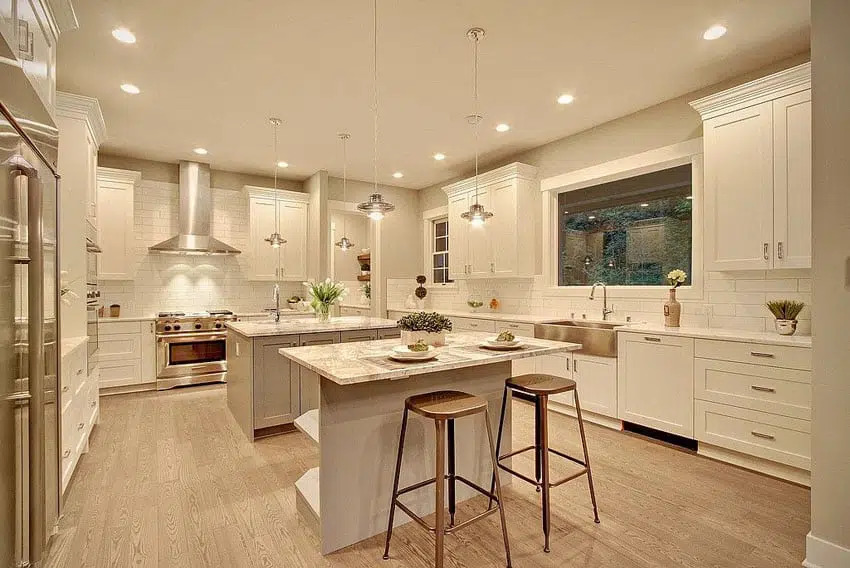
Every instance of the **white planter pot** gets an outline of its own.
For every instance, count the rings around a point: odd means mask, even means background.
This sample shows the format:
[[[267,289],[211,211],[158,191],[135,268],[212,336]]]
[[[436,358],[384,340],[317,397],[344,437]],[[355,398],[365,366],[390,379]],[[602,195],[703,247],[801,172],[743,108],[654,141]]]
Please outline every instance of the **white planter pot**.
[[[435,333],[420,331],[413,331],[401,330],[401,345],[409,345],[414,344],[421,340],[427,345],[440,346],[445,345],[445,332]]]

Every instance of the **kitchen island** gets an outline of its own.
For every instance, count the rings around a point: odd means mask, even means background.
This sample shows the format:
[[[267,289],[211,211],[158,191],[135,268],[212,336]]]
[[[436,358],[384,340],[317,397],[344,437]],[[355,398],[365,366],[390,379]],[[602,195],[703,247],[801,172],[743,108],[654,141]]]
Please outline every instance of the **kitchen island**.
[[[292,430],[292,423],[301,414],[318,407],[319,379],[317,374],[287,361],[277,353],[283,347],[326,345],[399,337],[397,322],[387,319],[364,317],[339,317],[323,322],[313,317],[289,317],[276,322],[272,320],[227,322],[227,395],[228,407],[246,436],[250,439]]]
[[[493,334],[475,332],[449,333],[446,346],[439,348],[436,360],[400,363],[390,360],[387,355],[399,340],[370,341],[345,345],[281,348],[280,353],[294,364],[320,376],[319,409],[299,418],[302,430],[319,444],[319,467],[306,472],[296,483],[298,510],[319,532],[322,553],[327,554],[385,531],[391,495],[399,432],[405,399],[413,395],[436,390],[460,390],[487,399],[494,436],[497,430],[504,383],[511,374],[511,361],[579,349],[582,345],[538,339],[524,339],[523,348],[513,351],[491,351],[478,346]],[[480,485],[488,488],[492,474],[486,429],[480,418],[471,417],[459,421],[456,428],[457,471]],[[400,485],[405,486],[434,477],[434,429],[431,422],[411,413],[408,425]],[[405,495],[405,502],[415,513],[424,516],[435,511],[435,494],[433,485]],[[511,450],[510,404],[508,405],[503,435],[502,454]],[[460,484],[458,488],[458,501],[470,498],[475,493]],[[395,525],[411,521],[405,514],[396,514]],[[503,483],[510,483],[510,477],[503,473]]]

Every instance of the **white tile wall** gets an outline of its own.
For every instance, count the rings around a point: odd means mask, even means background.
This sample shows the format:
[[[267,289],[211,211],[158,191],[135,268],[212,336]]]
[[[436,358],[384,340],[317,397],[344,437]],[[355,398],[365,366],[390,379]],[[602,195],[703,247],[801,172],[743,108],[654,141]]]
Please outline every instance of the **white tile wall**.
[[[682,326],[723,328],[759,331],[774,330],[774,319],[765,306],[766,301],[774,299],[791,299],[805,302],[807,306],[799,317],[798,333],[807,334],[811,333],[811,276],[809,270],[760,271],[707,272],[702,300],[680,300],[683,306]],[[600,319],[602,306],[601,292],[593,302],[582,296],[563,296],[547,288],[539,276],[531,280],[477,280],[469,282],[459,281],[451,289],[425,285],[429,292],[424,304],[427,309],[467,310],[466,300],[471,293],[478,294],[486,305],[493,296],[500,300],[501,312],[571,317],[574,313],[579,319],[585,313],[589,319]],[[667,293],[660,290],[657,299],[651,300],[626,297],[611,290],[609,294],[609,302],[614,308],[613,319],[622,320],[629,316],[635,321],[663,323],[663,303]],[[410,279],[390,279],[388,283],[388,307],[403,306],[406,298],[417,285]]]
[[[136,188],[134,199],[135,260],[132,281],[102,281],[100,287],[104,304],[118,303],[122,306],[122,315],[141,316],[151,315],[160,310],[181,310],[228,309],[238,312],[255,312],[271,305],[273,282],[252,282],[247,280],[249,226],[248,221],[248,198],[243,192],[213,188],[212,235],[241,250],[243,254],[228,257],[180,256],[149,254],[148,247],[176,234],[178,223],[178,189],[176,184],[142,180]],[[304,289],[300,282],[283,282],[281,286],[281,297],[285,299],[292,295],[304,296]]]

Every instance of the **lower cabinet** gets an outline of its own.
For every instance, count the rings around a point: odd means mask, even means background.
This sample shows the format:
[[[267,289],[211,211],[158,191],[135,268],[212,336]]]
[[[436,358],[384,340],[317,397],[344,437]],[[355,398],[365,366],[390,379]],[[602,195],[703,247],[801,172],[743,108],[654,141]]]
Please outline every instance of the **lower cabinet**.
[[[254,355],[254,428],[259,429],[292,422],[300,413],[300,382],[298,374],[299,367],[289,360],[281,357],[278,349],[299,346],[299,335],[255,339],[253,351]]]
[[[370,316],[371,312],[371,308],[368,306],[340,306],[339,310],[340,316],[361,316],[366,317]]]
[[[690,438],[694,437],[693,419],[694,381],[693,375],[694,339],[685,337],[626,332],[621,332],[618,341],[618,419]]]
[[[300,372],[298,379],[299,385],[300,406],[299,415],[319,407],[320,397],[320,378],[318,374],[302,367],[297,366]],[[304,346],[311,346],[333,344],[341,341],[346,342],[376,339],[375,330],[355,330],[341,333],[331,332],[302,335],[299,345]],[[345,339],[340,338],[342,334],[347,334]],[[361,339],[356,339],[359,333]]]
[[[559,353],[535,358],[535,372],[570,378],[576,382],[583,412],[591,412],[609,417],[616,417],[617,409],[617,359],[576,353]],[[552,401],[571,407],[575,406],[573,393],[562,393],[550,396]]]
[[[156,379],[156,347],[153,320],[137,321],[112,320],[104,319],[99,322],[98,359],[100,371],[100,388],[123,387],[153,383]]]
[[[91,432],[99,417],[99,401],[98,368],[87,369],[87,341],[82,341],[79,345],[63,355],[60,380],[61,388],[60,398],[61,408],[61,486],[64,493],[82,454],[88,452],[88,442]]]

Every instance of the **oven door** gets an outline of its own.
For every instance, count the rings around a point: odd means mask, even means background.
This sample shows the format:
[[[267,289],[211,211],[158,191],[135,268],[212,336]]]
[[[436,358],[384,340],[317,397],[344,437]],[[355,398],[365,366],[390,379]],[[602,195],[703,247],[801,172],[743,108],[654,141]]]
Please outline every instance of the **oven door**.
[[[216,374],[223,374],[226,370],[226,334],[212,333],[203,333],[199,334],[173,335],[157,335],[157,381],[174,379],[193,378],[205,375]]]

